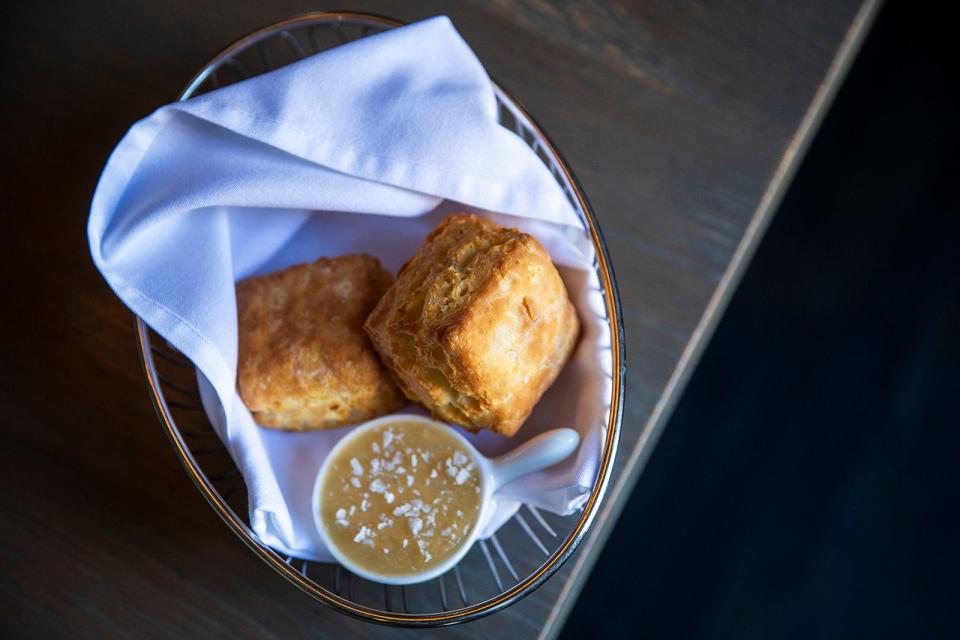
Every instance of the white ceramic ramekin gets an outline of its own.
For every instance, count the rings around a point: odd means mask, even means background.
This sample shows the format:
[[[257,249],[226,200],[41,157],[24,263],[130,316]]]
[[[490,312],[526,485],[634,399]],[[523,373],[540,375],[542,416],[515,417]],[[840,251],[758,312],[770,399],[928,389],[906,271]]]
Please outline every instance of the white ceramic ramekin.
[[[432,579],[452,569],[472,546],[480,532],[480,527],[474,525],[468,537],[455,553],[441,563],[421,572],[403,575],[381,575],[356,565],[333,543],[320,514],[320,504],[323,480],[332,461],[344,447],[367,431],[391,423],[401,422],[422,424],[426,428],[440,428],[457,439],[480,471],[482,490],[482,500],[477,522],[483,523],[493,505],[492,496],[497,489],[516,478],[552,465],[563,460],[575,450],[579,443],[579,434],[572,429],[562,428],[543,433],[504,455],[493,459],[483,456],[457,431],[445,424],[419,415],[401,414],[379,418],[365,423],[340,440],[330,452],[320,468],[314,483],[312,498],[312,512],[315,525],[322,539],[335,559],[351,572],[367,579],[390,585],[412,584]]]

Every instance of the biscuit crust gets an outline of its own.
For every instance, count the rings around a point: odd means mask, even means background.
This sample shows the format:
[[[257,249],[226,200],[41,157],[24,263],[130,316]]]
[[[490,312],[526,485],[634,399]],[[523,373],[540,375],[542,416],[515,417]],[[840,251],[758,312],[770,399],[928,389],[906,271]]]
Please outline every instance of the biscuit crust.
[[[331,429],[365,420],[388,413],[404,405],[405,400],[378,358],[362,328],[363,322],[382,294],[391,285],[392,278],[376,258],[366,255],[351,255],[332,259],[321,258],[312,263],[297,265],[269,275],[243,280],[236,285],[239,332],[238,389],[241,397],[260,426],[289,430]]]
[[[489,429],[507,436],[514,435],[570,357],[579,338],[580,324],[561,277],[544,249],[532,236],[470,214],[453,214],[440,223],[401,270],[395,283],[385,293],[364,326],[374,345],[407,397],[424,405],[435,417],[474,430]]]

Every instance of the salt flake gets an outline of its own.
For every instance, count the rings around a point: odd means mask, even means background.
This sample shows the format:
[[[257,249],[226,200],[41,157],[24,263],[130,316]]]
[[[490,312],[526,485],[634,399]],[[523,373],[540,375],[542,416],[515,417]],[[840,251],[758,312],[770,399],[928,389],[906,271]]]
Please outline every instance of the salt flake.
[[[408,525],[413,535],[417,536],[421,530],[423,526],[423,521],[418,517],[408,518]]]
[[[363,468],[359,461],[355,457],[351,458],[350,463],[352,470],[353,474],[359,476],[363,474]]]

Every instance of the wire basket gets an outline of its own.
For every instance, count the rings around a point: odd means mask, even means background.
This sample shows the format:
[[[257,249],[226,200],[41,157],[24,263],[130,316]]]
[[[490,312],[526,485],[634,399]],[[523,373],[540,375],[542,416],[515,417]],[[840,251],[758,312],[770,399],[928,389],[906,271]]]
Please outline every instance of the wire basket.
[[[500,124],[516,132],[538,155],[564,189],[596,248],[594,263],[605,304],[604,322],[609,326],[613,366],[605,442],[598,474],[589,497],[579,512],[562,518],[525,505],[497,534],[478,542],[452,571],[426,583],[407,586],[389,586],[362,579],[339,566],[282,556],[259,541],[247,523],[247,497],[243,478],[208,421],[202,408],[193,364],[137,317],[136,328],[141,359],[154,405],[181,463],[214,510],[255,554],[302,591],[332,608],[360,619],[392,625],[423,627],[466,622],[501,610],[529,594],[553,574],[571,554],[590,527],[605,492],[618,444],[622,408],[624,343],[619,298],[603,239],[588,203],[572,172],[540,127],[500,85],[495,83]],[[207,63],[181,94],[180,100],[277,68],[317,52],[403,24],[397,21],[368,13],[313,13],[281,21],[241,38]]]

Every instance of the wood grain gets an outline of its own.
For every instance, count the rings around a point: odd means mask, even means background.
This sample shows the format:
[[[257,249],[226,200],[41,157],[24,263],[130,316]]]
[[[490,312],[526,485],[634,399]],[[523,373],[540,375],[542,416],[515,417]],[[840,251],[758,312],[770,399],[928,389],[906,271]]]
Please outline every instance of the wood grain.
[[[33,4],[7,10],[2,29],[4,96],[0,109],[7,145],[3,182],[6,210],[2,258],[3,297],[0,387],[5,412],[0,531],[0,634],[4,637],[373,637],[413,635],[350,621],[309,600],[249,554],[216,518],[180,469],[149,405],[134,347],[131,318],[93,268],[85,243],[86,212],[95,183],[110,150],[131,123],[173,98],[200,65],[233,39],[265,23],[318,8],[308,2],[172,2]],[[746,260],[875,7],[855,0],[796,2],[534,1],[417,2],[359,2],[350,7],[410,20],[447,12],[494,76],[534,113],[569,160],[593,202],[609,243],[623,298],[629,367],[622,447],[610,499],[584,548],[545,586],[513,608],[471,625],[425,633],[461,637],[527,637],[554,633],[638,472]],[[633,589],[650,589],[640,576]]]

